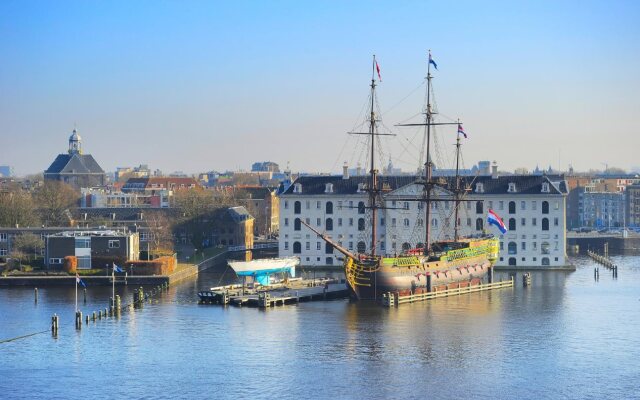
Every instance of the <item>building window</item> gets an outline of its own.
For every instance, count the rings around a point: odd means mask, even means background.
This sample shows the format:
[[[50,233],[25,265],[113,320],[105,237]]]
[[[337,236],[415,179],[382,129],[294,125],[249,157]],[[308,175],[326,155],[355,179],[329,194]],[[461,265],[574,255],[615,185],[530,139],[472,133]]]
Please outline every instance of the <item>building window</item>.
[[[521,242],[521,249],[522,251],[526,251],[526,242]]]
[[[108,243],[108,248],[120,248],[120,241],[118,240],[109,240]]]
[[[406,217],[403,221],[403,224],[405,228],[408,228],[410,225],[409,219],[407,218]]]
[[[516,229],[516,222],[515,218],[510,218],[508,224],[509,225],[508,229],[511,231],[515,231]]]
[[[305,207],[308,211],[310,208],[310,201],[306,201],[305,206]]]
[[[380,244],[380,247],[381,251],[385,251],[385,243],[383,240]]]
[[[293,253],[296,254],[300,254],[301,252],[301,243],[297,241],[293,243]]]
[[[50,264],[62,264],[62,258],[50,258],[49,263]]]
[[[545,214],[549,214],[549,205],[548,201],[543,201],[542,204],[542,213]]]
[[[294,183],[294,188],[293,192],[296,193],[302,193],[302,185],[300,183],[296,183],[295,185]]]
[[[559,226],[559,219],[560,218],[556,217],[554,219],[554,226]]]
[[[317,201],[316,204],[317,202],[316,207],[317,209],[321,209],[321,201]]]
[[[305,218],[305,220],[306,224],[310,225],[310,218]]]
[[[0,256],[6,256],[7,254],[7,249],[0,249]]]
[[[365,229],[365,222],[364,218],[359,218],[358,221],[358,230],[360,231],[364,231]]]
[[[515,192],[516,192],[516,187],[515,183],[512,183],[512,182],[508,184],[508,192],[512,193]]]
[[[338,201],[338,209],[341,210],[342,210],[343,204],[343,202],[342,201]]]
[[[471,222],[471,218],[467,218],[467,226],[468,226],[470,227],[472,223]]]
[[[396,227],[396,218],[392,218],[391,222],[391,226],[394,227]]]
[[[432,228],[433,227],[437,227],[438,225],[438,220],[435,218],[434,217],[431,221]]]
[[[526,208],[526,203],[525,201],[521,201],[521,210],[525,210]]]
[[[541,260],[541,264],[544,266],[549,266],[550,264],[550,259],[547,257],[543,257]]]
[[[349,250],[352,250],[353,248],[353,243],[351,240],[349,243],[348,249],[349,247]]]
[[[545,183],[542,184],[542,190],[540,190],[544,193],[549,193],[550,189],[549,191],[549,184],[545,182]]]
[[[488,209],[493,209],[493,201],[488,201]]]
[[[354,220],[353,218],[349,218],[349,226],[353,226],[354,224]]]
[[[285,217],[284,222],[285,227],[288,227],[289,225],[289,221],[287,217],[286,219]]]
[[[361,214],[365,214],[365,203],[361,201],[358,204],[358,213]]]
[[[513,254],[517,254],[517,244],[514,242],[509,242],[508,245],[508,254],[513,255]]]
[[[310,242],[306,242],[305,244],[305,248],[306,250],[310,250]]]
[[[385,224],[385,218],[380,218],[380,226],[384,226]]]
[[[300,231],[301,229],[301,222],[300,218],[295,218],[294,223],[294,231]]]
[[[537,220],[536,218],[532,218],[532,226],[537,226]]]
[[[404,208],[405,210],[409,210],[409,202],[404,202]]]
[[[477,218],[476,221],[476,230],[478,231],[482,231],[483,229],[483,219],[481,218]]]
[[[517,261],[515,257],[510,257],[508,261],[508,265],[511,266],[515,266],[517,265]]]
[[[329,242],[325,243],[325,254],[333,254],[333,247]]]
[[[326,214],[333,214],[333,203],[330,201],[329,200],[326,204]]]
[[[338,225],[340,228],[343,224],[342,218],[338,218]]]
[[[476,184],[476,188],[475,192],[478,193],[483,193],[484,191],[483,184],[481,183],[478,183]]]
[[[543,218],[542,221],[542,230],[544,231],[548,231],[549,229],[549,222],[548,218]]]
[[[0,242],[7,242],[7,233],[0,233]]]
[[[321,242],[317,242],[316,250],[321,250]]]
[[[476,214],[483,214],[483,205],[482,201],[477,201],[476,204]]]
[[[504,244],[501,240],[500,245],[500,251],[503,251],[504,249]]]
[[[526,218],[521,218],[521,226],[526,226]]]
[[[287,250],[289,249],[289,242],[285,241],[284,244],[284,249]]]
[[[555,201],[554,205],[554,209],[557,210],[559,210],[559,202],[557,201]]]
[[[508,203],[509,211],[508,209],[509,214],[515,214],[516,212],[516,205],[515,201],[511,201]]]
[[[550,244],[547,242],[542,242],[541,245],[541,254],[545,255],[550,254]]]
[[[326,257],[326,264],[328,265],[332,265],[333,263],[333,258],[331,257]]]
[[[499,204],[499,210],[504,210],[504,201],[499,201],[498,206]]]
[[[333,229],[333,222],[332,218],[327,218],[325,227],[327,231],[332,231]]]
[[[321,218],[317,218],[316,224],[319,228],[321,225]]]
[[[360,253],[365,253],[366,249],[366,245],[364,241],[359,241],[357,245],[357,252]]]
[[[417,218],[417,226],[422,227],[424,223],[423,219],[419,218],[418,220]]]
[[[301,212],[301,202],[299,201],[295,201],[294,204],[294,214],[300,214]]]
[[[532,242],[533,250],[537,250],[537,242]]]
[[[325,187],[325,193],[333,193],[333,184],[331,183],[327,183]]]
[[[288,202],[286,199],[284,202],[284,209],[288,209]]]

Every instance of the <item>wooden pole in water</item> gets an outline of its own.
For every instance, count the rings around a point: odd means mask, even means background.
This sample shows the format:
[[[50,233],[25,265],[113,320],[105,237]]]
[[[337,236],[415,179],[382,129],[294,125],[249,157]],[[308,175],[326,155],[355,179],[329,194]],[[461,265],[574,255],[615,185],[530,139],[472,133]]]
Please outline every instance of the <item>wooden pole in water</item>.
[[[36,305],[38,302],[38,289],[37,286],[34,290],[34,299]]]
[[[51,329],[52,335],[54,338],[57,337],[58,331],[58,318],[57,314],[54,314],[51,319]]]
[[[87,300],[87,290],[85,287],[83,290],[84,300],[84,304],[86,304]]]

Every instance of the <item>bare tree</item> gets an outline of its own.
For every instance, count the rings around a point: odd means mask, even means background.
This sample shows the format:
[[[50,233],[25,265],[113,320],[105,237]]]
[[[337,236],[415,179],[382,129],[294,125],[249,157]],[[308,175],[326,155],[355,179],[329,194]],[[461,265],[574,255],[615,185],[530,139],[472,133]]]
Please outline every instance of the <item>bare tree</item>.
[[[149,239],[153,247],[152,251],[159,252],[173,252],[173,239],[172,232],[175,221],[162,211],[145,211],[144,215],[144,219],[148,228]]]
[[[79,193],[71,186],[60,181],[46,180],[42,186],[35,191],[35,196],[36,204],[39,209],[42,216],[42,222],[48,226],[66,226],[70,225],[69,213],[69,209],[77,206],[79,199]]]
[[[13,242],[13,247],[14,251],[24,255],[27,260],[31,260],[32,254],[34,260],[41,252],[44,247],[44,242],[40,236],[30,233],[24,233],[16,236]]]
[[[21,189],[17,189],[13,191],[0,193],[0,226],[6,227],[19,225],[20,226],[33,226],[38,225],[40,221],[37,214],[34,202],[32,198],[31,194]]]

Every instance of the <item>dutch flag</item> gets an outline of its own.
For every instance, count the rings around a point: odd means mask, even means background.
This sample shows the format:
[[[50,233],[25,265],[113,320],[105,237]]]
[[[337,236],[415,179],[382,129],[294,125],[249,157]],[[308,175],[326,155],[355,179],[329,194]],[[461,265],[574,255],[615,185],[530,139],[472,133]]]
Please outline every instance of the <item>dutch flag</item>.
[[[501,232],[503,234],[507,233],[507,229],[501,218],[491,209],[489,209],[488,214],[487,220],[488,224],[496,226]]]
[[[86,287],[85,283],[81,280],[77,272],[76,274],[76,284],[80,284],[81,286],[86,288]]]
[[[462,124],[458,124],[458,134],[462,134],[465,138],[469,138],[468,137],[463,128]]]
[[[113,272],[117,272],[120,273],[124,272],[121,267],[117,266],[114,262],[113,264]]]

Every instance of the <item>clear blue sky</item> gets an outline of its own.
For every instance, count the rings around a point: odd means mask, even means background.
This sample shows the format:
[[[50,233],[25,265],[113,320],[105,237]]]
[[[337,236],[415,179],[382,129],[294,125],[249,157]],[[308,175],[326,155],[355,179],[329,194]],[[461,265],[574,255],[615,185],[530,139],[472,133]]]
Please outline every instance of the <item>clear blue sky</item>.
[[[400,102],[422,83],[426,68],[426,52],[430,47],[439,67],[435,81],[436,100],[441,114],[463,120],[470,138],[465,142],[466,165],[482,159],[497,160],[503,169],[573,164],[576,169],[603,168],[601,163],[626,168],[639,166],[640,60],[640,1],[573,1],[435,2],[426,1],[320,2],[292,1],[243,2],[181,1],[5,1],[0,2],[0,164],[14,165],[19,175],[45,170],[58,153],[66,151],[68,136],[76,123],[86,152],[92,154],[105,170],[144,163],[167,172],[248,169],[253,161],[272,160],[296,170],[339,170],[344,160],[352,164],[360,158],[345,132],[352,129],[368,95],[371,55],[377,54],[384,78],[378,93],[385,124],[390,127],[420,111],[424,92],[422,88]],[[385,148],[396,165],[408,170],[417,165],[415,132],[402,130]],[[442,132],[440,140],[446,149],[453,138]]]

